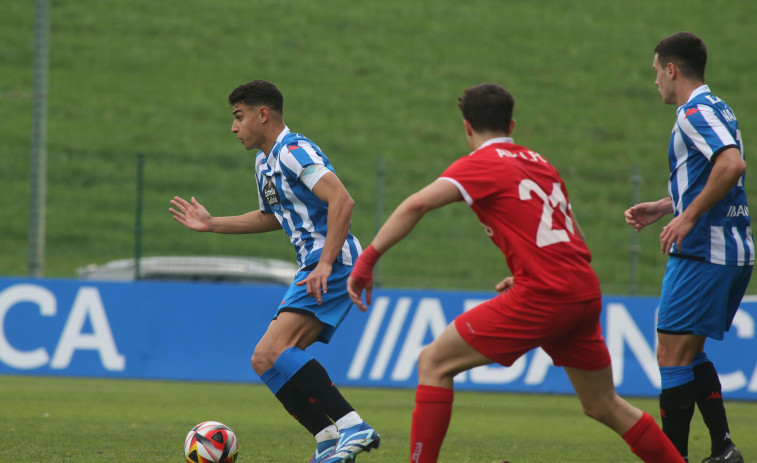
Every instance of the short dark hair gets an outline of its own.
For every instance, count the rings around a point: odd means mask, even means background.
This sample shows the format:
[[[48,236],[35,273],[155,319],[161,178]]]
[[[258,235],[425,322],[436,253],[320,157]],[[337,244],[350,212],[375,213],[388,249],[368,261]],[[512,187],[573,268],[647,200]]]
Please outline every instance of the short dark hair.
[[[659,63],[664,67],[668,63],[673,63],[679,68],[684,77],[704,81],[705,69],[707,58],[707,52],[705,44],[703,40],[694,34],[689,32],[678,32],[663,39],[658,43],[654,50],[658,57]]]
[[[283,114],[283,95],[273,83],[263,80],[255,80],[236,87],[230,94],[228,98],[229,104],[232,106],[240,102],[251,107],[258,105],[265,105],[271,110],[276,111]]]
[[[469,122],[474,131],[492,131],[509,132],[514,106],[514,98],[510,93],[499,85],[488,83],[484,83],[467,88],[458,100],[458,106],[462,112],[463,118]]]

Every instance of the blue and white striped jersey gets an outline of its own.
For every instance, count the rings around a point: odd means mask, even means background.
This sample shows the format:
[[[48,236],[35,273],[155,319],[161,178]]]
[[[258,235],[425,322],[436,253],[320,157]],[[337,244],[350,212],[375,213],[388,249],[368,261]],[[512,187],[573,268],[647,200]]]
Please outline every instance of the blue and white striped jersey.
[[[301,269],[318,263],[326,237],[328,206],[311,191],[313,187],[323,175],[334,170],[327,158],[318,146],[302,135],[293,133],[286,127],[279,135],[269,155],[259,150],[255,163],[255,174],[258,188],[260,209],[265,212],[274,213],[296,250],[298,263]],[[362,251],[359,241],[350,232],[336,261],[346,265],[352,265]]]
[[[677,216],[699,195],[709,178],[716,156],[726,148],[735,147],[744,155],[741,136],[735,115],[726,103],[711,93],[708,86],[704,85],[694,90],[687,103],[677,108],[677,119],[672,132],[669,149],[670,175],[668,189]],[[693,229],[684,239],[680,250],[673,246],[670,254],[701,259],[714,264],[740,266],[754,264],[754,246],[743,176],[734,188],[718,203],[700,218]]]

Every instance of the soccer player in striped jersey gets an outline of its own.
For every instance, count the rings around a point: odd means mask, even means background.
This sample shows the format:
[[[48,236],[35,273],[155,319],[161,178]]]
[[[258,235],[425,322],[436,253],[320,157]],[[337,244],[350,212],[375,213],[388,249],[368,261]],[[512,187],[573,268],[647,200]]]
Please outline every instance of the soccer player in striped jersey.
[[[510,136],[514,126],[512,115],[514,100],[506,90],[494,84],[483,84],[467,89],[460,98],[464,129],[472,153],[457,160],[435,181],[403,201],[381,228],[371,244],[359,258],[348,281],[348,291],[354,303],[363,310],[362,292],[366,289],[366,302],[370,305],[373,268],[378,258],[407,235],[427,212],[457,201],[465,201],[477,215],[486,233],[505,256],[508,266],[513,274],[496,285],[499,295],[458,316],[437,339],[423,349],[418,359],[418,384],[410,438],[410,463],[436,463],[451,418],[454,376],[471,368],[496,362],[508,367],[531,349],[541,346],[557,366],[564,366],[586,414],[617,432],[643,461],[659,463],[683,462],[682,458],[651,416],[623,400],[614,390],[610,356],[602,335],[599,321],[602,305],[599,281],[590,264],[591,256],[569,201],[565,185],[555,168],[540,154],[515,143]]]
[[[175,196],[169,210],[178,222],[195,231],[233,234],[266,232],[283,229],[294,247],[300,267],[266,332],[255,347],[251,362],[255,371],[293,417],[315,437],[317,444],[309,463],[353,462],[356,454],[379,446],[380,437],[356,412],[334,385],[322,365],[304,350],[317,341],[328,343],[352,305],[346,290],[346,280],[361,250],[360,242],[349,232],[354,202],[336,174],[328,159],[317,145],[302,135],[290,132],[283,119],[283,96],[274,84],[260,79],[237,87],[229,96],[234,121],[231,129],[247,150],[258,150],[255,160],[255,173],[258,189],[259,209],[239,216],[213,217],[193,196],[190,202]]]
[[[664,102],[678,107],[668,152],[670,169],[669,196],[657,201],[638,204],[625,211],[626,222],[638,231],[668,214],[674,214],[673,219],[661,230],[661,252],[670,255],[662,286],[657,328],[659,341],[657,355],[662,381],[660,400],[663,429],[683,456],[687,458],[690,423],[696,403],[710,432],[712,453],[705,461],[711,463],[742,463],[744,459],[731,440],[718,375],[704,348],[707,337],[721,341],[730,326],[749,282],[754,262],[754,246],[744,185],[745,164],[741,136],[735,115],[726,103],[710,92],[704,77],[707,54],[704,42],[693,33],[679,32],[664,39],[656,46],[653,64],[656,75],[656,84]]]

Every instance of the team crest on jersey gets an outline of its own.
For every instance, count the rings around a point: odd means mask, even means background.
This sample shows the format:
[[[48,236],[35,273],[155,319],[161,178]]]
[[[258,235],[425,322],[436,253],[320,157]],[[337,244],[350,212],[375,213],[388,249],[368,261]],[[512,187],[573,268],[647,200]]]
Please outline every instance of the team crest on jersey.
[[[272,179],[268,179],[268,181],[263,188],[263,192],[264,198],[267,204],[272,207],[276,206],[280,204],[280,198],[278,192],[274,183]]]

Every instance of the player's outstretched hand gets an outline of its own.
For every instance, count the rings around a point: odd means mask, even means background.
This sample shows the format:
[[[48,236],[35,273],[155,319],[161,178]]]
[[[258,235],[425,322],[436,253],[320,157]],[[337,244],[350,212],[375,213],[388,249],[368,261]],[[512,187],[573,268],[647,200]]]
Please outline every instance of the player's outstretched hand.
[[[347,283],[348,294],[353,302],[360,310],[365,312],[372,301],[373,277],[373,270],[376,263],[381,256],[381,252],[377,251],[371,243],[358,258],[354,265]],[[366,292],[366,304],[362,300],[362,293],[364,289]]]
[[[626,210],[624,214],[626,223],[634,228],[637,232],[646,226],[651,224],[657,221],[665,215],[671,212],[666,209],[666,203],[661,204],[659,200],[656,202],[646,202],[637,204]]]
[[[211,230],[210,225],[212,217],[208,212],[205,207],[198,202],[195,197],[191,197],[191,204],[180,197],[176,196],[169,202],[177,209],[169,208],[169,211],[175,220],[190,229],[201,232],[206,232]]]
[[[353,278],[354,269],[352,275],[348,278],[347,285],[347,291],[352,301],[361,311],[365,312],[370,304],[372,303],[372,288],[373,290],[372,277],[366,285],[365,280],[357,279]],[[363,304],[362,297],[362,293],[364,289],[366,293],[366,302]]]

